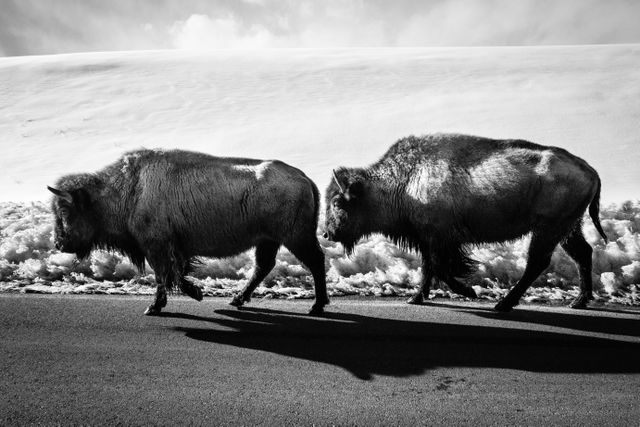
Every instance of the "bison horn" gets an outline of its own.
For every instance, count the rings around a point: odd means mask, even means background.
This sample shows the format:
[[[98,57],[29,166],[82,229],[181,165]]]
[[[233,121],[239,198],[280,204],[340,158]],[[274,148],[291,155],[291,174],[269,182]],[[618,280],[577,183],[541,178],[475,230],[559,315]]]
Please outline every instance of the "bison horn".
[[[55,195],[68,202],[68,203],[72,203],[73,202],[73,198],[71,194],[69,192],[60,190],[47,186],[47,189]]]
[[[344,190],[341,185],[339,181],[336,173],[334,169],[333,171],[333,178],[338,187],[341,194],[344,194]]]

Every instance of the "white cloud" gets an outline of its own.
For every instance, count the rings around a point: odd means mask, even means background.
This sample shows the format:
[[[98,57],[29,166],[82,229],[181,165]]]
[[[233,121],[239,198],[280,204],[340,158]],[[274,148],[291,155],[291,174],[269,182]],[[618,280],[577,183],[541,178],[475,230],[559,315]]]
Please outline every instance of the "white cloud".
[[[184,21],[177,21],[171,27],[169,33],[173,47],[181,48],[341,47],[384,46],[458,46],[617,43],[639,41],[640,30],[630,16],[640,12],[640,4],[617,1],[605,3],[597,0],[565,0],[560,2],[553,0],[452,0],[408,4],[401,1],[396,6],[357,0],[300,1],[246,0],[244,4],[251,3],[251,14],[239,8],[227,10],[223,16],[194,14]]]
[[[276,43],[275,37],[263,27],[258,25],[253,25],[247,28],[232,16],[221,18],[211,18],[207,15],[193,14],[187,20],[175,22],[169,30],[172,40],[173,46],[180,49],[205,49],[228,48],[254,48],[273,47]]]
[[[14,4],[0,13],[0,56],[88,51],[184,48],[340,47],[375,46],[445,46],[640,43],[640,1],[636,0],[405,0],[244,0],[240,1],[184,0],[180,2],[165,0],[134,2],[127,0],[85,0],[81,2],[68,0],[56,2],[56,8],[47,7],[43,1],[5,0]]]
[[[315,4],[302,2],[284,13],[273,14],[268,24],[250,24],[235,15],[228,15],[224,17],[212,18],[208,15],[194,14],[184,21],[176,21],[168,30],[174,47],[181,49],[253,48],[276,47],[338,47],[383,46],[388,44],[385,34],[383,21],[379,19],[364,19],[362,11],[352,5],[347,8],[347,3],[329,3]]]

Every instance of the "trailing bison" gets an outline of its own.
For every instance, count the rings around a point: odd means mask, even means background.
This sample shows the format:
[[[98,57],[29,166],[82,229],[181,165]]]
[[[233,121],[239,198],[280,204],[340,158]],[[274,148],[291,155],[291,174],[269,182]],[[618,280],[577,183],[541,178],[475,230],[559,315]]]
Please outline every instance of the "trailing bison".
[[[469,247],[476,244],[510,241],[531,233],[527,266],[521,279],[495,307],[496,311],[509,311],[516,305],[529,286],[548,266],[555,247],[559,244],[578,265],[581,283],[580,294],[571,306],[583,309],[592,298],[592,249],[582,234],[582,217],[587,208],[594,224],[602,238],[606,238],[599,221],[600,180],[597,172],[583,160],[560,148],[544,146],[521,140],[497,140],[457,134],[435,134],[419,137],[411,136],[397,141],[378,162],[367,168],[342,168],[335,170],[326,193],[326,238],[341,242],[350,253],[361,237],[374,233],[382,233],[404,247],[418,250],[422,255],[423,276],[420,291],[408,302],[418,304],[424,301],[434,280],[444,281],[454,292],[472,298],[476,297],[475,291],[458,280],[473,272],[474,261],[467,256]]]
[[[280,161],[266,161],[237,158],[224,158],[188,151],[139,150],[128,153],[114,163],[95,173],[63,176],[50,191],[55,194],[52,204],[55,220],[55,246],[62,251],[76,253],[79,258],[87,257],[93,248],[104,248],[118,251],[128,256],[141,271],[146,259],[155,272],[157,287],[154,301],[144,314],[157,315],[167,303],[167,292],[176,286],[186,294],[199,301],[203,292],[185,278],[196,256],[227,257],[255,247],[255,270],[243,291],[234,297],[231,304],[239,307],[250,300],[252,292],[273,268],[278,248],[283,244],[312,272],[317,297],[310,313],[319,314],[328,302],[326,289],[324,256],[316,236],[319,206],[319,194],[316,186],[303,172]]]

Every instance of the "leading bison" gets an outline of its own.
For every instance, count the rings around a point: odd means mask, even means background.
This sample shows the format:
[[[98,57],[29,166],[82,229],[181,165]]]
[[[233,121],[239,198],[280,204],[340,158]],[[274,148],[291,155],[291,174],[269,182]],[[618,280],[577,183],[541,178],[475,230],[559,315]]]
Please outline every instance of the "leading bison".
[[[326,193],[326,237],[342,243],[349,252],[361,237],[376,232],[384,234],[403,246],[419,250],[423,256],[421,289],[409,302],[420,304],[427,297],[432,280],[442,279],[454,292],[470,297],[476,297],[474,290],[456,279],[471,274],[473,262],[468,256],[468,245],[513,240],[531,232],[527,266],[521,279],[495,309],[499,311],[510,311],[539,274],[548,267],[553,250],[558,243],[578,263],[582,289],[571,307],[583,309],[592,297],[591,259],[592,249],[583,236],[581,226],[584,211],[589,207],[589,213],[599,233],[606,240],[599,221],[600,180],[597,173],[583,160],[560,148],[543,146],[520,140],[498,140],[455,134],[436,134],[419,137],[407,137],[396,142],[379,161],[368,168],[337,169]]]
[[[128,153],[114,163],[94,174],[79,174],[62,177],[51,190],[56,196],[52,204],[55,220],[55,245],[62,251],[76,253],[79,258],[86,257],[94,247],[118,250],[128,256],[137,267],[143,269],[146,259],[154,270],[158,286],[153,304],[148,307],[145,314],[158,314],[167,302],[166,291],[176,285],[186,294],[197,300],[203,299],[201,290],[183,277],[191,269],[193,256],[227,257],[255,247],[255,270],[246,287],[233,299],[232,304],[238,306],[250,300],[252,292],[273,268],[278,248],[283,244],[310,269],[314,279],[316,298],[311,313],[321,313],[328,300],[326,289],[324,257],[316,236],[319,206],[319,194],[316,186],[303,172],[282,162],[234,158],[221,158],[188,151],[141,150]]]

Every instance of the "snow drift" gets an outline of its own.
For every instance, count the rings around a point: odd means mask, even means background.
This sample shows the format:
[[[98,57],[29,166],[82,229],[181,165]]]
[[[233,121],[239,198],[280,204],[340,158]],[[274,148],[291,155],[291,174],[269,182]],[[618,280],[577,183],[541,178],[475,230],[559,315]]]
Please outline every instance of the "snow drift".
[[[86,260],[78,260],[73,254],[61,253],[52,247],[52,215],[48,206],[42,203],[1,203],[0,208],[0,290],[7,291],[60,293],[152,293],[154,284],[151,268],[140,275],[128,259],[117,253],[95,250]],[[382,236],[375,235],[360,242],[352,257],[347,257],[341,245],[320,238],[326,257],[328,288],[330,295],[408,296],[417,290],[421,274],[420,255],[403,251]],[[603,208],[601,212],[602,225],[610,241],[606,246],[586,216],[584,229],[587,240],[594,247],[593,264],[593,279],[597,295],[605,300],[629,304],[640,304],[640,200]],[[473,249],[471,256],[479,262],[479,269],[469,280],[481,298],[497,299],[520,278],[526,264],[527,237],[512,243],[480,246]],[[252,274],[254,254],[250,251],[230,258],[220,259],[200,258],[200,263],[190,278],[203,288],[205,295],[230,296],[241,288]],[[575,298],[579,284],[577,269],[572,260],[560,249],[556,249],[551,266],[534,284],[525,299],[531,301],[564,301]],[[257,290],[257,294],[286,297],[311,297],[313,290],[312,276],[289,251],[280,250],[274,270]],[[431,294],[452,296],[444,286]]]

